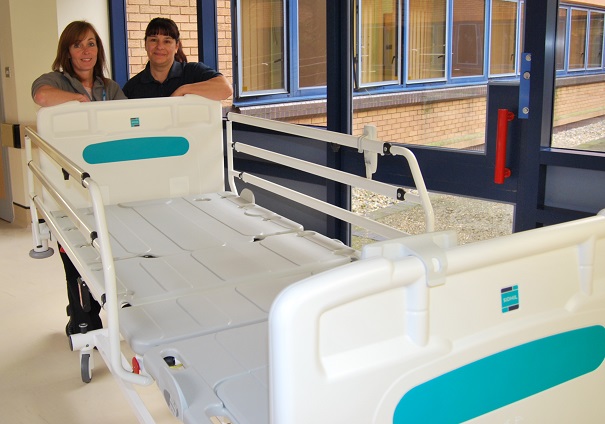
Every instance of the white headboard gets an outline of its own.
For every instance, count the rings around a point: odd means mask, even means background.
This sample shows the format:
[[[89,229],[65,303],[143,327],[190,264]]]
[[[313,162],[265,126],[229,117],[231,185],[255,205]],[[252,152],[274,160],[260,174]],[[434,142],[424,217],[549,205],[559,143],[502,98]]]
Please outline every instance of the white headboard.
[[[222,111],[220,102],[212,101],[199,96],[189,95],[184,97],[125,100],[86,103],[72,102],[39,110],[37,130],[40,136],[89,174],[101,187],[105,204],[115,204],[120,202],[164,198],[224,190],[223,142],[222,131]],[[51,179],[61,191],[67,190],[68,198],[78,207],[88,203],[73,185],[80,181],[63,181],[61,173],[53,173]],[[48,166],[58,167],[46,158],[41,158],[42,166],[48,176]]]

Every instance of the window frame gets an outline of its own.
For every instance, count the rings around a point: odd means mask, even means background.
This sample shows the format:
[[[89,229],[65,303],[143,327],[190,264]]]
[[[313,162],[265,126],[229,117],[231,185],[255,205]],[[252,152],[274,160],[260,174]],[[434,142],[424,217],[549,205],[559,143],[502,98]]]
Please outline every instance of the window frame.
[[[446,10],[445,9],[444,36],[444,72],[442,77],[416,79],[410,79],[409,74],[409,70],[410,62],[409,58],[410,44],[410,36],[409,32],[410,28],[409,22],[410,18],[410,0],[404,0],[405,8],[404,17],[402,21],[404,25],[402,29],[404,36],[404,50],[401,56],[405,63],[402,78],[405,83],[403,88],[413,86],[420,86],[426,84],[447,83],[449,74],[448,71],[451,61],[450,55],[451,47],[450,12],[452,0],[445,0]]]
[[[488,17],[489,9],[488,0],[482,0],[484,4],[483,29],[483,40],[482,63],[482,73],[476,75],[454,76],[453,73],[454,59],[453,61],[454,53],[454,43],[456,39],[454,32],[455,30],[454,14],[455,6],[457,0],[450,0],[452,5],[450,8],[451,12],[448,18],[451,22],[451,31],[449,35],[450,40],[449,49],[451,60],[447,71],[448,75],[448,79],[455,83],[459,83],[476,81],[479,82],[487,79],[488,56],[488,50],[487,46],[489,37],[488,30],[489,30],[488,21]]]
[[[588,15],[589,17],[588,9],[579,7],[571,6],[570,11],[569,18],[570,22],[569,26],[569,30],[566,41],[568,46],[567,69],[567,73],[575,73],[582,72],[586,70],[587,58],[586,51],[587,53],[588,25]],[[573,68],[570,66],[571,54],[571,39],[573,27],[573,11],[577,11],[586,13],[585,29],[584,36],[584,41],[583,64],[581,67]]]
[[[402,3],[408,0],[393,0],[396,4],[395,31],[397,55],[396,70],[396,78],[391,80],[386,80],[374,82],[363,82],[363,73],[364,63],[362,51],[364,39],[364,33],[361,29],[363,28],[363,6],[364,0],[355,0],[354,4],[355,10],[354,56],[354,75],[355,83],[357,88],[368,88],[401,85],[402,78],[403,60],[401,54],[403,50],[402,45],[402,34],[403,30],[402,25]]]
[[[483,62],[484,69],[482,75],[470,76],[452,76],[453,61],[454,25],[453,19],[455,0],[445,0],[445,71],[443,77],[416,79],[409,79],[409,20],[410,0],[397,0],[398,10],[397,18],[398,70],[397,80],[363,83],[361,75],[353,75],[355,83],[354,96],[375,95],[460,86],[487,83],[494,80],[508,80],[518,78],[520,70],[519,60],[523,51],[523,38],[521,34],[522,15],[525,9],[526,0],[516,0],[516,19],[514,72],[500,73],[491,73],[490,67],[493,32],[492,21],[493,0],[485,0]],[[284,78],[284,89],[249,92],[242,93],[242,71],[241,30],[239,25],[234,25],[234,53],[234,80],[237,87],[233,102],[234,106],[251,106],[289,102],[322,100],[326,98],[327,86],[300,87],[299,16],[299,2],[283,0],[284,26],[284,62],[283,66]],[[579,10],[587,12],[587,31],[585,35],[585,48],[587,49],[590,24],[590,12],[605,14],[605,7],[584,7],[573,4],[560,4],[558,10],[566,10],[564,44],[564,69],[555,69],[558,77],[605,73],[605,60],[602,53],[602,67],[587,67],[587,56],[583,68],[569,69],[571,21],[572,10]],[[241,0],[233,2],[236,6],[236,21],[241,20]],[[361,7],[366,0],[355,0],[356,7]],[[359,41],[355,45],[355,53],[359,54]],[[605,51],[605,23],[604,25],[603,53]],[[358,15],[357,24],[361,23],[361,14]]]
[[[489,33],[488,62],[487,67],[488,79],[509,78],[518,76],[519,72],[519,57],[521,52],[520,49],[520,19],[521,1],[515,1],[516,5],[514,52],[515,56],[513,61],[514,67],[513,72],[492,73],[491,67],[492,51],[493,27],[492,23],[493,21],[493,5],[494,1],[514,2],[509,0],[489,0]]]
[[[603,52],[605,45],[604,39],[605,35],[605,11],[599,11],[592,9],[588,9],[588,15],[586,43],[586,63],[585,61],[586,70],[599,70],[603,68],[604,61],[603,60]],[[600,53],[601,61],[600,65],[591,67],[590,64],[590,57],[591,33],[593,29],[592,24],[592,18],[593,14],[598,14],[602,15],[603,21],[601,25],[601,49]]]
[[[236,3],[236,35],[237,39],[236,43],[237,71],[235,74],[237,77],[236,85],[237,97],[241,99],[249,98],[264,97],[271,95],[283,95],[289,92],[289,54],[289,41],[290,37],[288,37],[289,19],[287,12],[287,0],[282,0],[282,8],[283,30],[282,36],[283,38],[283,56],[281,69],[284,77],[283,86],[278,89],[273,89],[249,91],[243,92],[244,82],[244,74],[243,65],[244,61],[239,59],[244,58],[242,42],[242,2],[247,0],[241,0]]]

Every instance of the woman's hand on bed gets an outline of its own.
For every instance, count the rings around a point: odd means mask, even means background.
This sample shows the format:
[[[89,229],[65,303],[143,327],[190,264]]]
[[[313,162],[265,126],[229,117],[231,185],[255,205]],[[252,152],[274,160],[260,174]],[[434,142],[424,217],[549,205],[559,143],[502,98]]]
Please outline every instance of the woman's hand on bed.
[[[220,75],[206,81],[182,85],[172,93],[171,97],[178,96],[183,96],[187,94],[194,94],[213,100],[224,100],[231,96],[233,91],[228,81],[224,76]]]

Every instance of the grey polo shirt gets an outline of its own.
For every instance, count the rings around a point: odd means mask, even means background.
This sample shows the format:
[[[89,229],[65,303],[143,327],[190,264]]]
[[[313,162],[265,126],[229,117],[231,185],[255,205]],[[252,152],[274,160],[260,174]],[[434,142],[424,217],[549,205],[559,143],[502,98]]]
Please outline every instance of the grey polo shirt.
[[[37,90],[42,86],[47,85],[69,92],[82,94],[91,97],[87,91],[79,80],[66,73],[62,73],[57,71],[53,71],[42,75],[33,82],[31,90],[32,99]],[[103,84],[103,80],[98,76],[94,82],[92,90],[92,101],[114,100],[127,99],[120,87],[115,81],[106,78],[106,84]]]

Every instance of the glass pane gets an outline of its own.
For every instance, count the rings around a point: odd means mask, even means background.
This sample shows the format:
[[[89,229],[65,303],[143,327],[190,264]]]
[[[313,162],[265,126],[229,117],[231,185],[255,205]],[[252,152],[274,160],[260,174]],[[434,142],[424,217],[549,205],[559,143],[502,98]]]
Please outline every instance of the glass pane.
[[[605,14],[591,11],[590,14],[590,26],[588,50],[588,67],[594,68],[602,66],[603,36],[604,15]]]
[[[446,194],[430,193],[429,197],[434,210],[435,220],[435,231],[451,230],[455,229],[459,244],[466,244],[508,235],[512,233],[514,206],[509,204],[488,201]],[[421,206],[396,201],[355,188],[352,192],[352,211],[358,214],[413,235],[425,233],[426,229],[424,222],[424,212]],[[352,226],[352,247],[359,249],[365,245],[371,244],[385,239],[360,227]]]
[[[326,70],[326,51],[327,47],[326,30],[326,0],[299,0],[298,4],[299,34],[299,87],[306,87],[325,86],[327,81]]]
[[[582,10],[574,10],[571,11],[571,28],[569,52],[569,69],[584,69],[585,57],[586,31],[587,27],[587,12]]]
[[[399,49],[398,44],[398,0],[383,0],[381,1],[362,1],[361,8],[361,78],[362,84],[368,84],[398,80]]]
[[[484,39],[485,17],[485,0],[470,0],[464,1],[454,0],[453,11],[453,30],[452,53],[452,77],[458,77],[483,75],[484,71],[483,65],[484,59]]]
[[[556,70],[564,70],[565,64],[565,51],[566,37],[567,9],[561,8],[560,7],[558,15],[557,31],[556,36]]]
[[[240,41],[242,70],[242,93],[281,89],[285,87],[284,63],[285,59],[284,42],[284,7],[283,0],[241,0],[241,37]]]
[[[580,80],[572,85],[560,86],[556,83],[553,124],[551,147],[600,152],[605,151],[605,106],[602,101],[605,91],[605,83],[592,81],[584,82]],[[572,9],[569,46],[569,69],[584,69],[588,12],[584,10]],[[603,13],[591,12],[591,17],[589,41],[589,66],[601,66],[601,54],[603,46]],[[562,64],[564,53],[563,49],[560,45],[565,41],[561,34],[564,30],[564,24],[562,20],[562,9],[560,9],[557,39],[557,69],[563,69]]]
[[[446,17],[446,0],[409,0],[409,24],[408,35],[409,39],[408,62],[408,77],[409,81],[439,78],[445,78],[445,39]]]
[[[517,21],[517,3],[506,0],[493,0],[492,4],[491,29],[491,44],[490,67],[490,74],[507,74],[515,72],[515,61],[516,53],[515,49]]]

